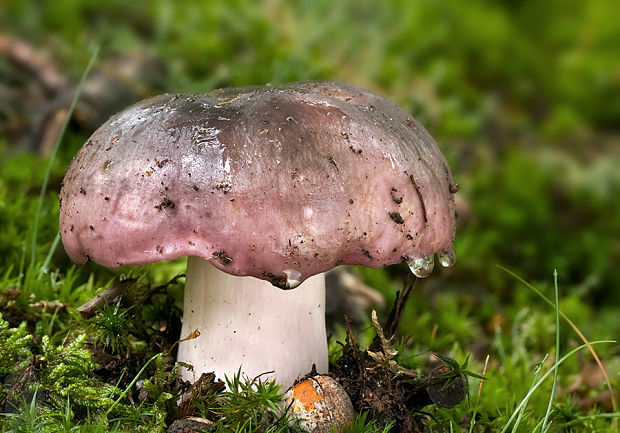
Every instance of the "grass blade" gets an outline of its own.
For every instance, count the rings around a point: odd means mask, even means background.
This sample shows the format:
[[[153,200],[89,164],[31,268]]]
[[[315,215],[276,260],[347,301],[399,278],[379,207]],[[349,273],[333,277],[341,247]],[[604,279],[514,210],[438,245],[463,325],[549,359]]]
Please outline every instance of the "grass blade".
[[[87,77],[98,56],[99,48],[97,45],[94,50],[90,60],[81,78],[62,125],[53,147],[45,173],[39,196],[35,213],[31,249],[31,263],[34,264],[36,257],[36,248],[40,216],[42,209],[44,199],[46,192],[52,167],[56,157],[61,140],[67,127],[80,95]]]
[[[554,272],[554,290],[555,294],[556,332],[556,361],[560,355],[560,333],[559,298],[558,282],[557,281],[558,275],[557,268]],[[547,424],[551,410],[553,401],[555,394],[557,383],[558,373],[558,369],[556,369],[553,378],[553,382],[548,405],[541,429],[541,432],[546,432],[549,427]]]
[[[620,412],[615,412],[613,413],[609,413],[595,414],[579,417],[565,423],[558,425],[553,432],[554,433],[558,432],[563,431],[568,427],[579,424],[586,420],[590,419],[607,418],[611,418],[617,420],[620,418]]]
[[[44,272],[45,274],[48,270],[49,264],[51,261],[53,255],[56,250],[58,245],[61,238],[60,234],[58,233],[57,233],[45,259],[42,265],[39,270],[39,278]]]
[[[539,374],[543,366],[547,359],[548,353],[539,364],[538,363],[535,369],[534,377],[528,391],[528,393],[537,382]],[[520,411],[518,416],[513,427],[512,432],[516,433],[521,421],[522,417],[525,412],[526,405],[529,400],[529,398],[524,399],[525,403]]]
[[[152,361],[161,356],[161,354],[156,354],[148,360],[138,373],[131,382],[121,394],[117,399],[107,410],[104,414],[104,417],[107,417],[118,403],[121,401],[138,380],[141,375],[146,369]]]
[[[528,392],[524,398],[515,410],[513,414],[509,419],[500,433],[505,433],[515,418],[534,392],[544,382],[547,377],[559,367],[563,362],[574,354],[583,349],[591,345],[601,344],[608,343],[616,343],[616,340],[601,340],[583,344],[574,349],[569,352],[555,363]]]
[[[479,407],[481,393],[484,380],[489,360],[489,355],[487,354],[484,365],[478,388],[476,404],[474,409],[470,423],[469,433],[472,433],[476,422],[475,418],[477,414]]]
[[[610,399],[614,412],[618,412],[618,409],[614,391],[608,373],[593,347],[588,346],[588,348],[599,368],[605,380],[608,389],[610,393]],[[551,306],[553,306],[553,304],[542,292],[515,273],[508,269],[498,264],[499,268],[510,275],[535,293]],[[559,309],[559,313],[584,343],[588,345],[588,340],[574,323]],[[618,418],[614,418],[614,431],[618,433]]]

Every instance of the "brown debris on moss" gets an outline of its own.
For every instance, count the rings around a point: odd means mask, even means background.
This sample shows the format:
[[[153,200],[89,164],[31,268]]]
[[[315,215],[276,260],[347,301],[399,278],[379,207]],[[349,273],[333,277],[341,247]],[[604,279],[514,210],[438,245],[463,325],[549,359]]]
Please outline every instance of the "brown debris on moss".
[[[346,390],[357,413],[368,412],[368,418],[386,425],[391,422],[395,422],[392,432],[422,432],[424,428],[423,419],[426,415],[421,411],[424,407],[433,404],[442,407],[452,407],[464,400],[467,392],[466,376],[461,372],[457,363],[443,356],[437,356],[443,364],[435,369],[428,377],[419,376],[417,372],[399,365],[396,356],[398,352],[393,348],[392,340],[397,330],[404,306],[414,286],[414,282],[399,293],[388,319],[385,329],[379,324],[375,310],[371,318],[377,335],[368,350],[362,350],[356,342],[348,322],[346,342],[341,344],[343,352],[331,374]]]

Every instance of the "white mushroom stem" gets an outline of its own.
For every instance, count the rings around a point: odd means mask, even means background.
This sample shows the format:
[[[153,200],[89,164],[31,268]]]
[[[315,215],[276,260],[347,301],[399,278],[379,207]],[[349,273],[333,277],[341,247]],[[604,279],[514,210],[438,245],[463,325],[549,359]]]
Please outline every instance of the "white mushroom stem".
[[[201,258],[189,256],[187,266],[182,333],[182,339],[197,329],[201,336],[180,343],[177,360],[193,365],[193,371],[182,369],[182,377],[193,382],[204,372],[215,372],[216,376],[223,379],[225,375],[231,379],[241,366],[241,372],[248,377],[254,377],[266,372],[274,371],[270,376],[287,389],[298,378],[310,372],[314,363],[319,373],[326,373],[328,369],[327,344],[325,326],[325,281],[323,273],[312,277],[293,290],[280,290],[268,282],[251,277],[236,277],[219,270]]]

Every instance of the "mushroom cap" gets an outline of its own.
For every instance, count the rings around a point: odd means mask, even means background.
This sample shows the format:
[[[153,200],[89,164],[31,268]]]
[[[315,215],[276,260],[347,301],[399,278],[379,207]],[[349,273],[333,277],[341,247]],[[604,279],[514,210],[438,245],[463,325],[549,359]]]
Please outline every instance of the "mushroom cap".
[[[346,391],[335,379],[325,375],[317,375],[297,383],[284,394],[282,406],[290,408],[290,413],[293,417],[298,419],[302,428],[311,433],[316,433],[340,431],[343,427],[352,425],[356,416],[351,400]]]
[[[386,99],[356,86],[334,82],[312,82],[280,86],[223,89],[200,95],[165,94],[142,101],[117,114],[95,131],[73,160],[65,176],[61,193],[60,229],[64,246],[72,261],[81,264],[89,259],[108,267],[141,264],[192,255],[210,259],[212,264],[229,274],[261,278],[285,289],[287,280],[302,280],[341,264],[361,264],[376,268],[452,250],[455,222],[451,172],[435,141],[415,119]]]

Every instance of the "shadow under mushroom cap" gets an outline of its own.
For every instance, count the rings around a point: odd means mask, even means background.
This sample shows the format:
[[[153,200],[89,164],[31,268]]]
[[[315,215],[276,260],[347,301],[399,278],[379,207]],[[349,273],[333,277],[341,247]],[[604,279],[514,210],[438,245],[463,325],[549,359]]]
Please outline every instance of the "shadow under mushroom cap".
[[[201,95],[161,95],[141,102],[112,117],[93,134],[71,163],[61,191],[60,231],[66,251],[75,263],[83,263],[89,258],[102,265],[112,267],[146,263],[191,255],[203,257],[227,273],[262,278],[282,288],[287,279],[302,280],[343,263],[378,267],[452,250],[455,224],[451,173],[436,143],[417,121],[386,99],[349,84],[330,82],[315,82],[272,87],[224,89]]]

